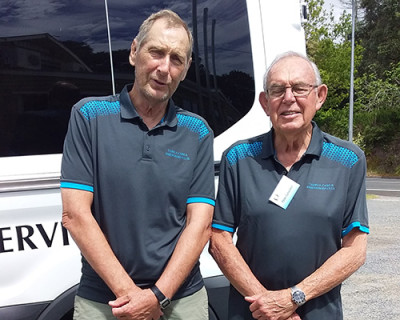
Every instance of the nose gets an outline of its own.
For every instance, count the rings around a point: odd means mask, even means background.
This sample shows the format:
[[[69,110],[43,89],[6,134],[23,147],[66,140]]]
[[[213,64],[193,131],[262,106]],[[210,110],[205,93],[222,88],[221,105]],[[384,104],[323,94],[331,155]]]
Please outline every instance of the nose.
[[[170,64],[170,59],[168,55],[167,55],[160,59],[159,61],[158,70],[162,73],[168,73]]]
[[[285,101],[291,101],[295,100],[295,96],[293,94],[292,87],[290,86],[286,87],[285,86],[285,91],[283,99]]]

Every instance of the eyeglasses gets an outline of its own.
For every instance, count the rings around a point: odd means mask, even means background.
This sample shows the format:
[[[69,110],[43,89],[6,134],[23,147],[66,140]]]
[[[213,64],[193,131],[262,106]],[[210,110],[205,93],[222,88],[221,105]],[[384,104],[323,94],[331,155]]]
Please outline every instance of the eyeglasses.
[[[290,88],[294,97],[304,97],[309,95],[312,90],[313,89],[318,87],[318,85],[304,84],[296,84],[292,86],[284,86],[274,85],[267,89],[267,93],[270,97],[275,98],[279,98],[283,97],[286,92],[287,89]]]

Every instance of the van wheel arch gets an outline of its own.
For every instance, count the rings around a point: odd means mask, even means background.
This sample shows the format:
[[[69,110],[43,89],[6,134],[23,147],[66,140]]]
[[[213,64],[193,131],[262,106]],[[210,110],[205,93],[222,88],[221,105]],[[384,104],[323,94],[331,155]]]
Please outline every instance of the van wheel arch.
[[[72,316],[74,301],[75,296],[77,291],[78,285],[75,285],[63,293],[50,303],[46,309],[42,312],[38,319],[39,320],[72,320]]]

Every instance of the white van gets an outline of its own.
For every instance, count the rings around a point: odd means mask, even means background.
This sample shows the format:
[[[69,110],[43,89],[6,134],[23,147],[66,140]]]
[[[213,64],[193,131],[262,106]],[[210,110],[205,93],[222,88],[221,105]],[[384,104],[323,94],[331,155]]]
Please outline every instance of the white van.
[[[62,146],[72,105],[82,97],[108,95],[120,91],[123,85],[133,81],[133,71],[128,62],[128,50],[141,22],[151,13],[166,6],[174,10],[187,21],[195,37],[193,61],[186,80],[182,83],[173,98],[177,105],[201,115],[208,121],[215,133],[215,159],[217,168],[222,151],[237,140],[256,135],[269,130],[269,122],[258,103],[258,94],[262,89],[263,74],[266,67],[278,53],[290,50],[305,52],[305,39],[301,24],[303,7],[299,0],[212,0],[130,1],[126,0],[90,1],[64,1],[54,0],[28,1],[8,0],[0,10],[0,267],[0,319],[9,320],[23,319],[60,320],[72,319],[73,298],[80,275],[80,252],[61,223],[61,205],[59,182]],[[226,319],[227,296],[229,284],[207,252],[207,247],[201,257],[201,268],[209,295],[210,319]]]

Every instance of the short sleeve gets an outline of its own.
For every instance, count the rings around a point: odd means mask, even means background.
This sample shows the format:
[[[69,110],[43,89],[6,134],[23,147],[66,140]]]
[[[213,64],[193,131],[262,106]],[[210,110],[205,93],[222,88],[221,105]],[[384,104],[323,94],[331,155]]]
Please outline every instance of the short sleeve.
[[[216,229],[224,230],[225,231],[234,232],[237,226],[237,222],[238,216],[235,220],[236,206],[237,206],[236,201],[234,182],[234,176],[233,169],[230,164],[227,158],[227,151],[225,151],[221,159],[219,181],[218,188],[218,192],[216,202],[212,227]]]
[[[61,188],[68,188],[81,189],[89,191],[93,191],[93,160],[92,149],[90,120],[88,120],[80,110],[79,103],[72,108],[69,126],[65,140],[62,159],[61,174]]]
[[[198,148],[195,165],[188,198],[186,203],[206,203],[215,206],[215,196],[214,173],[213,148],[213,142],[214,138],[213,131],[209,128],[207,124],[202,122],[203,131],[199,133]]]
[[[353,229],[358,227],[361,232],[369,233],[368,214],[366,199],[366,160],[364,154],[361,150],[356,150],[357,152],[358,160],[350,170],[350,174],[346,202],[346,204],[342,229],[342,237],[349,233]]]

